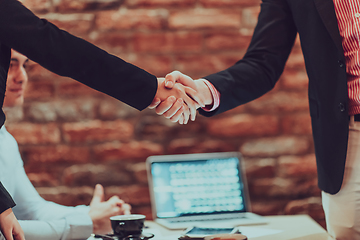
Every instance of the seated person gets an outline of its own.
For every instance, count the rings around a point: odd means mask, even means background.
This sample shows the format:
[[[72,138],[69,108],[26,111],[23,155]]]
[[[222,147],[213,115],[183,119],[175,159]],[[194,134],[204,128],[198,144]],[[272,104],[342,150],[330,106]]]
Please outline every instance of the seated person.
[[[16,141],[4,126],[0,129],[0,180],[13,198],[17,205],[12,209],[19,222],[25,234],[26,240],[44,240],[87,239],[93,233],[103,234],[112,232],[109,218],[115,215],[130,214],[130,206],[116,196],[114,196],[107,201],[104,201],[104,189],[100,184],[96,185],[93,198],[89,206],[84,206],[68,207],[44,200],[37,192],[29,180],[24,170],[23,164]],[[4,102],[4,107],[12,107],[22,104],[24,99],[24,92],[28,79],[25,69],[28,58],[13,50],[8,74],[7,83],[6,94]]]

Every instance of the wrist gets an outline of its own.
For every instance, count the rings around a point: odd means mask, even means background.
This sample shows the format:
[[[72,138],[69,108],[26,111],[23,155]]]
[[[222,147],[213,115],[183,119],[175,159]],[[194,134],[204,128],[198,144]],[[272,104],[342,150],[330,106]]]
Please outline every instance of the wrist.
[[[213,105],[214,103],[213,95],[210,88],[209,87],[206,79],[199,79],[194,81],[197,83],[198,83],[198,92],[200,92],[202,96],[204,103],[206,106]]]

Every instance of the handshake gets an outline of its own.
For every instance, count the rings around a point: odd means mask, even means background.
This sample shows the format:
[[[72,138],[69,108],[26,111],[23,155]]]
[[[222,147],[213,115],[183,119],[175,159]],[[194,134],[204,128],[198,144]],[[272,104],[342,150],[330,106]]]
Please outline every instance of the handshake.
[[[189,117],[194,122],[196,115],[196,110],[201,107],[212,106],[214,101],[213,96],[209,87],[207,80],[203,79],[194,80],[190,77],[178,71],[173,71],[165,76],[165,78],[158,78],[158,89],[153,101],[148,108],[155,109],[156,113],[163,116],[173,122],[178,122],[181,124],[188,124]]]

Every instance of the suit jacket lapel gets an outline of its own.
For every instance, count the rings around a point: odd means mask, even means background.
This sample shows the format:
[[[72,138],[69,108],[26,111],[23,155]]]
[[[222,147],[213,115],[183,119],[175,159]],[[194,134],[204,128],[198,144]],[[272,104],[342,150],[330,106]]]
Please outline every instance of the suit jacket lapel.
[[[337,19],[336,17],[333,0],[314,0],[317,9],[320,16],[321,16],[322,20],[333,40],[340,51],[343,54],[342,41],[338,27]]]

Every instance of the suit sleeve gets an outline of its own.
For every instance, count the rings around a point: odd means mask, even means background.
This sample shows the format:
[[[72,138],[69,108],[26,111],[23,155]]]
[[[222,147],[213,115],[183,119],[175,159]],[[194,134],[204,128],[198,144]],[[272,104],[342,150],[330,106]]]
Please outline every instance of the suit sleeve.
[[[285,0],[263,0],[257,24],[249,47],[244,57],[234,65],[223,71],[204,77],[206,79],[210,81],[221,94],[219,107],[215,111],[209,112],[200,109],[201,114],[207,116],[218,114],[253,100],[261,96],[272,89],[282,73],[286,62],[292,48],[296,36],[297,30],[292,17],[290,9]]]
[[[139,110],[146,108],[152,101],[156,93],[157,87],[157,81],[156,77],[145,71],[117,57],[112,55],[84,40],[74,36],[65,31],[61,30],[51,23],[44,19],[40,19],[18,1],[16,0],[0,0],[0,42],[9,47],[25,55],[32,60],[38,63],[47,69],[59,75],[70,77],[87,85],[97,90],[105,93]]]
[[[6,210],[15,206],[15,204],[11,197],[4,187],[0,181],[0,214],[2,213]]]

